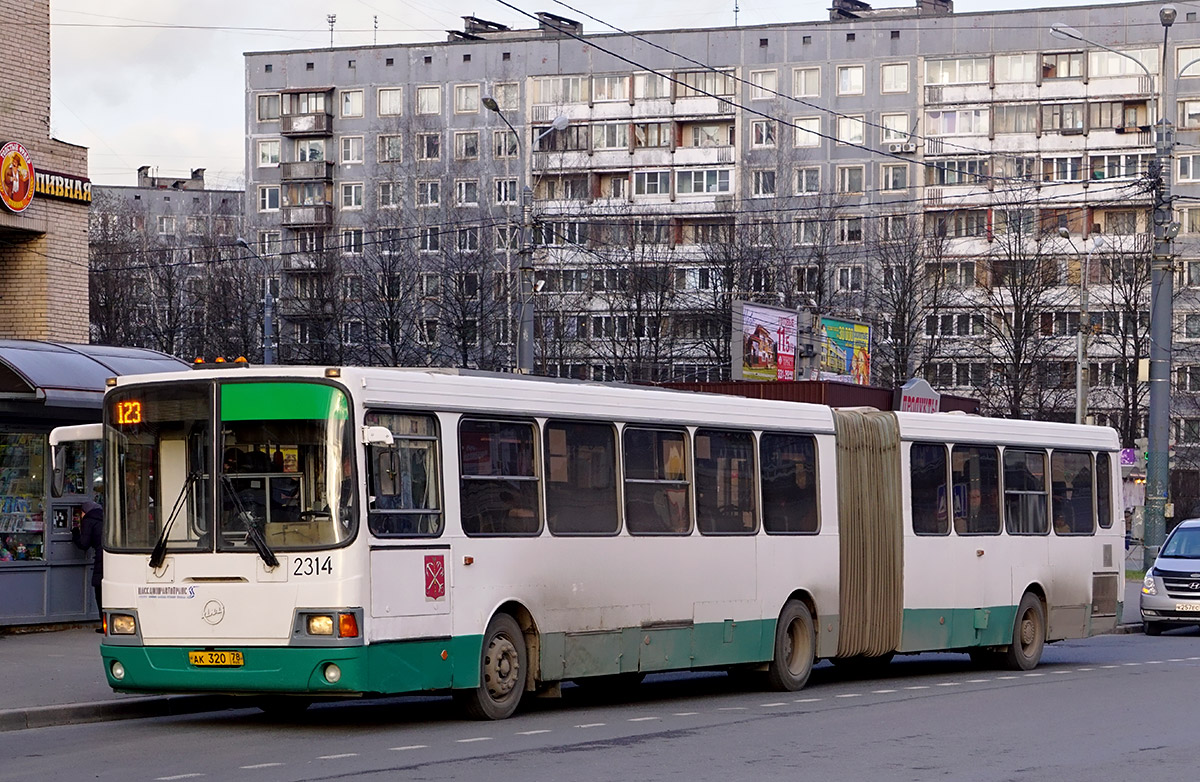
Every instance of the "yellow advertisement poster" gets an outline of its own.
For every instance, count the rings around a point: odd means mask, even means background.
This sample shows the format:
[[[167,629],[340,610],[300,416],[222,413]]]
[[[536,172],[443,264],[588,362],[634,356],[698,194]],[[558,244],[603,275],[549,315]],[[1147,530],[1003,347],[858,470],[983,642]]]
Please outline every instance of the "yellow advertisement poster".
[[[870,325],[830,318],[821,318],[822,345],[821,372],[842,376],[857,384],[867,385],[870,381]]]

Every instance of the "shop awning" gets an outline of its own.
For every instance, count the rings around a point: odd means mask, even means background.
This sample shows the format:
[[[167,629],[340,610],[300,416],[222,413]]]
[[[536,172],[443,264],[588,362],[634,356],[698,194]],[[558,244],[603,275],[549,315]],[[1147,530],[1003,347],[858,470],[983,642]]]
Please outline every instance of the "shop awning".
[[[121,375],[186,370],[189,364],[169,355],[149,349],[63,343],[27,340],[0,340],[0,399],[41,403],[46,406],[101,408],[106,378]]]

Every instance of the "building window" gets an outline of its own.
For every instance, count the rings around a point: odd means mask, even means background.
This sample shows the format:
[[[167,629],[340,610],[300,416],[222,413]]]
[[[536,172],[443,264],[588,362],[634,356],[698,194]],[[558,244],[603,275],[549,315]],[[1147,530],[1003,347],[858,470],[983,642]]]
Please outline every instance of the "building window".
[[[864,67],[860,65],[853,66],[838,66],[837,71],[837,95],[864,95]]]
[[[980,135],[988,134],[988,110],[980,108],[926,112],[926,127],[925,132],[927,136]]]
[[[417,202],[418,206],[437,206],[440,202],[440,182],[437,180],[418,180],[417,185]]]
[[[278,211],[280,207],[280,190],[279,186],[260,186],[258,190],[259,192],[259,212],[271,212]]]
[[[837,190],[841,193],[860,193],[864,192],[864,166],[839,166],[837,169]]]
[[[459,132],[454,134],[455,150],[455,160],[470,160],[479,158],[479,134],[475,131]]]
[[[729,192],[731,171],[727,169],[702,169],[698,170],[683,170],[677,172],[676,181],[676,191],[678,195],[716,193]]]
[[[278,166],[280,159],[280,142],[277,138],[272,140],[263,140],[258,142],[258,167],[271,167]]]
[[[341,138],[341,163],[346,164],[358,164],[363,162],[364,140],[362,136],[348,136]]]
[[[908,189],[908,164],[885,164],[881,166],[884,191],[896,191]]]
[[[622,150],[629,150],[629,123],[607,123],[605,124],[597,124],[592,126],[593,138],[593,148],[597,150],[613,149]]]
[[[1023,54],[995,55],[995,78],[997,83],[1027,83],[1036,81],[1037,58],[1035,54],[1027,53]]]
[[[863,290],[863,268],[860,266],[850,266],[837,268],[837,283],[839,291],[850,292],[855,292]]]
[[[259,240],[258,244],[260,254],[266,256],[278,255],[282,251],[281,238],[281,233],[278,231],[261,231],[259,234]]]
[[[926,60],[926,85],[968,84],[979,83],[987,83],[989,79],[989,58],[965,58],[946,60]]]
[[[509,130],[498,130],[493,132],[494,149],[494,157],[498,159],[509,159],[517,157],[519,151],[518,138],[515,133]]]
[[[1182,181],[1195,181],[1200,180],[1200,160],[1200,154],[1195,155],[1180,155],[1178,159],[1178,165],[1179,179]]]
[[[810,68],[797,68],[793,70],[793,97],[820,97],[820,68],[812,67]]]
[[[341,117],[345,118],[363,117],[363,90],[354,90],[352,91],[342,91]]]
[[[840,244],[861,243],[863,239],[863,217],[849,217],[836,220],[837,240]]]
[[[1042,129],[1047,132],[1070,131],[1082,131],[1084,127],[1084,103],[1070,103],[1068,104],[1054,104],[1042,106]]]
[[[670,124],[662,122],[654,122],[650,123],[638,123],[634,125],[634,144],[635,148],[667,147],[671,146],[671,139]]]
[[[478,205],[478,180],[457,180],[455,184],[456,186],[456,205],[461,206],[474,206]]]
[[[799,148],[811,148],[818,147],[821,142],[821,120],[818,116],[808,118],[798,118],[794,120],[794,145]]]
[[[280,116],[281,99],[279,94],[265,94],[257,96],[257,118],[259,122],[274,121],[278,120]]]
[[[801,245],[815,245],[819,243],[820,237],[820,226],[817,220],[809,218],[797,220],[795,224],[795,234],[796,244]],[[815,290],[815,288],[803,288],[803,290]]]
[[[363,205],[363,193],[364,185],[360,182],[355,183],[343,183],[341,187],[342,192],[341,207],[344,209],[361,209]]]
[[[820,167],[803,167],[796,169],[796,179],[795,192],[799,194],[816,193],[820,191],[820,175],[821,171]]]
[[[495,203],[500,204],[514,204],[518,203],[518,197],[519,193],[517,180],[513,178],[494,179],[495,191]]]
[[[417,158],[420,160],[430,161],[440,159],[440,134],[436,133],[424,133],[417,135]]]
[[[343,253],[352,254],[361,254],[363,251],[363,230],[356,228],[354,229],[344,229],[342,232],[342,249]]]
[[[319,162],[326,160],[325,151],[325,139],[298,139],[296,142],[296,160],[300,162]]]
[[[440,232],[437,226],[425,226],[420,229],[419,236],[419,249],[423,252],[437,252],[440,248]]]
[[[378,185],[378,204],[379,208],[395,208],[400,206],[402,202],[399,183],[391,182],[383,182]]]
[[[389,116],[400,116],[403,112],[403,97],[402,88],[380,88],[378,91],[378,114],[380,117]]]
[[[907,93],[909,89],[909,63],[896,63],[881,65],[881,82],[880,89],[882,93]]]
[[[380,162],[401,162],[402,158],[402,137],[398,135],[386,135],[378,137],[378,158]]]
[[[1074,156],[1072,157],[1047,157],[1042,159],[1042,181],[1079,181],[1083,179],[1083,172],[1082,157]]]
[[[559,105],[569,103],[586,103],[588,98],[587,78],[580,76],[552,76],[534,78],[532,84],[532,103],[536,105]]]
[[[594,102],[628,101],[629,76],[594,76],[592,80],[592,97]]]
[[[676,72],[674,76],[680,84],[676,85],[678,97],[709,97],[713,96],[730,97],[734,95],[735,81],[731,72],[704,70],[706,71],[692,71]]]
[[[856,144],[860,145],[864,143],[864,133],[865,125],[863,116],[839,116],[837,119],[837,139],[840,144]]]
[[[1032,104],[1013,104],[1011,105],[997,105],[994,110],[995,124],[994,130],[996,134],[1005,133],[1033,133],[1037,131],[1037,106]]]
[[[493,92],[492,97],[496,101],[499,108],[503,111],[517,111],[519,108],[519,85],[516,83],[498,83],[493,86]]]
[[[417,114],[434,115],[441,113],[440,102],[441,90],[440,86],[423,86],[416,89],[417,110]]]
[[[634,195],[666,195],[670,193],[670,173],[666,171],[639,171],[634,173]]]
[[[776,193],[776,172],[773,170],[756,170],[752,172],[752,197],[773,197]]]
[[[456,114],[471,113],[476,113],[479,111],[480,99],[480,87],[476,84],[455,85],[455,106],[454,110]]]
[[[756,120],[751,122],[751,144],[755,147],[773,147],[776,145],[775,136],[775,122],[771,120]]]
[[[1068,53],[1044,53],[1042,60],[1042,74],[1044,79],[1081,78],[1083,74],[1083,52],[1070,52]]]
[[[967,158],[963,159],[943,159],[932,165],[926,165],[926,185],[944,186],[949,185],[963,185],[976,184],[986,181],[989,175],[988,158]],[[1027,178],[1032,174],[1032,170],[1024,172],[1025,176],[1019,178]]]
[[[161,215],[157,217],[157,233],[160,235],[174,235],[176,230],[175,219],[173,216],[165,216]]]
[[[671,83],[666,77],[651,73],[639,73],[634,75],[633,82],[634,96],[635,100],[651,100],[669,98],[671,93]]]
[[[881,117],[882,133],[882,141],[886,143],[889,142],[900,142],[907,141],[909,137],[909,119],[908,114],[883,114]]]
[[[777,72],[773,70],[763,70],[761,71],[751,71],[749,75],[751,84],[750,95],[750,100],[761,100],[775,97],[777,90]]]

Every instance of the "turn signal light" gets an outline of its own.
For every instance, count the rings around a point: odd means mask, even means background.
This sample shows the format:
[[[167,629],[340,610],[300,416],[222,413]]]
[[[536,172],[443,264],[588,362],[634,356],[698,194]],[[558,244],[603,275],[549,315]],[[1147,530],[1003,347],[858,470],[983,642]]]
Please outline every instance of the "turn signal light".
[[[338,613],[339,636],[343,638],[351,638],[358,637],[359,631],[355,614],[351,613]]]

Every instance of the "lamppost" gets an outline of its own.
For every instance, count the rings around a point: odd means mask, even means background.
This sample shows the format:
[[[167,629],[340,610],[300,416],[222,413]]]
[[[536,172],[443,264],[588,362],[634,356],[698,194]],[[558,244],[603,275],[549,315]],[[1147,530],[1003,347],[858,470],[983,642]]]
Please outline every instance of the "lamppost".
[[[1171,242],[1180,227],[1173,221],[1171,183],[1172,169],[1173,125],[1166,115],[1166,86],[1170,84],[1167,70],[1169,29],[1177,18],[1177,8],[1168,4],[1159,9],[1159,20],[1163,28],[1162,71],[1162,89],[1155,91],[1153,76],[1142,62],[1128,54],[1085,38],[1075,29],[1055,24],[1050,30],[1056,37],[1073,39],[1112,52],[1135,62],[1145,71],[1157,101],[1155,160],[1153,165],[1154,201],[1153,219],[1154,243],[1151,264],[1151,299],[1148,451],[1143,562],[1147,571],[1152,567],[1164,537],[1166,501],[1168,493],[1168,457],[1170,418],[1170,385],[1173,306],[1173,278]]]
[[[270,289],[270,276],[267,262],[255,251],[245,238],[238,237],[235,243],[255,257],[262,264],[264,281],[263,290],[263,365],[270,365],[275,364],[273,316],[273,299]]]
[[[1093,251],[1100,249],[1105,243],[1102,235],[1094,234],[1092,247],[1082,254],[1080,286],[1079,325],[1077,336],[1077,361],[1076,384],[1077,399],[1076,408],[1076,424],[1085,424],[1087,417],[1089,383],[1087,378],[1088,338],[1091,332],[1088,307],[1088,289],[1090,273],[1090,259]],[[1069,243],[1076,254],[1081,255],[1070,237],[1068,228],[1061,227],[1058,234]]]
[[[517,372],[531,375],[534,371],[534,321],[533,214],[532,164],[525,167],[525,181],[521,195],[522,229],[521,234],[519,280],[520,314],[517,347]],[[480,101],[486,109],[498,115],[517,140],[519,150],[523,145],[521,135],[510,123],[493,96],[486,96]],[[535,144],[551,132],[564,130],[570,122],[566,116],[560,115],[554,119],[550,127],[534,139]]]

